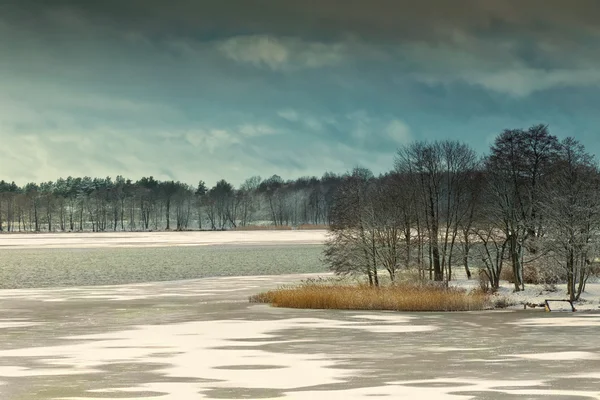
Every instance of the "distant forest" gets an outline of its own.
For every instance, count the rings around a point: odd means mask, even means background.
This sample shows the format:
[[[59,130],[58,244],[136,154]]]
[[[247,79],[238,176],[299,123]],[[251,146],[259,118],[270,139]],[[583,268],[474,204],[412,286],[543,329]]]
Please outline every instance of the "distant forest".
[[[255,226],[271,226],[326,225],[330,223],[329,213],[334,193],[345,177],[326,172],[321,178],[307,177],[286,181],[276,175],[264,180],[257,176],[249,178],[238,189],[225,180],[220,180],[210,189],[201,180],[196,187],[177,181],[159,181],[150,176],[134,181],[118,175],[114,180],[110,177],[103,178],[77,177],[60,178],[53,182],[29,183],[22,187],[0,180],[0,231],[64,232],[69,231],[137,231],[160,230],[219,230]]]
[[[135,181],[119,176],[115,178],[67,177],[51,182],[29,183],[22,187],[0,180],[0,231],[71,231],[220,230],[270,226],[275,227],[327,226],[330,232],[324,256],[337,273],[364,273],[372,284],[378,284],[380,268],[394,280],[396,271],[404,267],[428,271],[432,280],[451,280],[453,267],[461,265],[470,277],[469,263],[475,260],[478,268],[484,272],[492,287],[498,288],[503,263],[511,264],[515,290],[522,290],[527,279],[525,264],[558,265],[560,273],[549,267],[538,273],[556,274],[556,280],[567,279],[572,297],[579,298],[600,249],[600,172],[594,157],[575,139],[567,138],[561,141],[542,124],[526,129],[505,130],[497,136],[487,154],[480,156],[467,144],[456,141],[413,142],[397,149],[395,164],[389,172],[376,176],[369,170],[358,167],[344,174],[325,173],[322,177],[306,177],[286,181],[276,175],[266,179],[251,177],[237,188],[222,179],[209,189],[202,180],[194,187],[176,181],[158,181],[148,176]]]

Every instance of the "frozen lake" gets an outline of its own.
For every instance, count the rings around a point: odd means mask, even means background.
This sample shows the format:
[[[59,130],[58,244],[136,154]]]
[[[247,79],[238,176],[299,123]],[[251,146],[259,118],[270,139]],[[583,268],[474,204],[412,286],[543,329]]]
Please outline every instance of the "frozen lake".
[[[374,313],[290,310],[247,304],[247,296],[259,290],[298,280],[297,274],[273,277],[234,277],[88,288],[4,290],[0,293],[0,398],[7,400],[18,399],[234,399],[238,398],[345,399],[374,397],[440,399],[600,399],[600,315],[511,312],[431,314]]]
[[[248,275],[265,267],[255,260],[243,265],[255,249],[264,264],[278,254],[305,251],[295,258],[319,257],[318,244],[291,241],[284,244],[217,243],[211,246],[106,248],[69,247],[1,249],[1,268],[25,269],[30,272],[17,278],[6,272],[1,279],[13,279],[7,287],[20,288],[0,290],[0,399],[158,399],[181,400],[204,399],[345,399],[378,397],[420,399],[600,399],[600,314],[525,312],[519,311],[437,314],[373,313],[276,309],[246,302],[249,295],[312,275],[290,275],[286,268],[302,273],[305,264],[271,262],[276,276],[225,276],[167,282],[171,274],[148,276],[165,278],[163,282],[125,283],[133,277],[143,278],[140,268],[154,271],[161,266],[187,262],[180,272],[200,264],[195,273],[205,276],[230,264],[224,275],[234,275],[238,269]],[[46,258],[54,260],[44,268],[54,268],[53,275],[61,288],[36,288],[35,264]],[[114,278],[119,285],[97,285],[112,280],[101,277],[117,267],[123,271]],[[72,284],[99,275],[91,288]],[[202,251],[221,253],[201,263]],[[28,283],[17,284],[19,279],[34,279]],[[210,264],[229,257],[228,263]],[[102,267],[110,259],[116,264]]]
[[[320,272],[326,269],[321,260],[324,231],[299,231],[255,232],[173,232],[141,233],[55,234],[20,234],[0,235],[0,289],[13,288],[103,285],[176,280],[221,276],[265,275]]]

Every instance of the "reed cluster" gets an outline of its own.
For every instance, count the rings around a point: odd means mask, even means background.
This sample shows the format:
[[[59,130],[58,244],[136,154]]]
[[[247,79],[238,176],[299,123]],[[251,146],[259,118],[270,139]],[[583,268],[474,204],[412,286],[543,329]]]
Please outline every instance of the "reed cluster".
[[[420,285],[408,284],[373,287],[366,285],[343,285],[304,283],[296,286],[286,287],[261,293],[250,298],[250,302],[261,303],[268,303],[275,307],[313,309],[368,310],[417,311],[465,311],[482,310],[490,307],[490,300],[489,296],[479,291],[469,292],[463,289],[442,287],[431,285]]]

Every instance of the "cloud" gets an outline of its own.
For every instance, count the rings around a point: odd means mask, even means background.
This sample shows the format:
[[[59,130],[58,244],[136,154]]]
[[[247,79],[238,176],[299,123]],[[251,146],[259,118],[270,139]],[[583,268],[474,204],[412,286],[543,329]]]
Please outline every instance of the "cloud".
[[[489,2],[470,0],[416,2],[407,0],[324,0],[314,4],[273,0],[235,1],[235,9],[221,1],[173,0],[173,5],[157,0],[106,0],[101,2],[21,0],[3,8],[0,14],[0,37],[11,38],[0,43],[0,179],[44,180],[66,175],[151,175],[194,183],[200,178],[210,182],[222,177],[236,183],[253,174],[265,176],[276,173],[287,178],[309,174],[321,175],[324,170],[343,171],[359,163],[381,173],[392,166],[395,146],[413,139],[440,139],[459,136],[483,151],[488,146],[481,137],[505,128],[549,121],[551,129],[584,138],[597,147],[598,116],[594,105],[599,102],[600,12],[596,1],[580,0],[573,4],[560,0],[500,0]]]
[[[592,86],[600,87],[600,70],[590,69],[581,69],[557,70],[535,69],[523,66],[501,70],[487,70],[456,71],[438,75],[433,73],[427,74],[423,73],[415,74],[417,80],[431,85],[438,84],[455,84],[465,83],[483,88],[490,91],[507,95],[517,98],[524,98],[538,92],[556,88],[584,88]]]
[[[177,145],[176,140],[183,140],[188,144],[202,151],[206,151],[212,155],[220,151],[227,150],[235,146],[244,146],[251,143],[255,139],[265,136],[274,135],[278,133],[276,129],[270,126],[263,124],[245,124],[235,128],[220,127],[206,128],[200,128],[198,127],[187,130],[175,130],[163,133],[160,136],[169,141],[170,145]]]
[[[359,146],[368,149],[389,149],[392,145],[392,153],[395,146],[405,144],[412,140],[411,128],[403,121],[395,117],[389,117],[375,116],[364,110],[357,110],[346,115],[347,124],[340,126],[340,129],[349,129],[353,138]]]
[[[73,86],[61,86],[39,82],[34,83],[15,80],[4,85],[0,94],[0,106],[3,111],[0,115],[0,128],[16,135],[34,134],[49,129],[59,129],[65,131],[80,131],[82,141],[87,131],[97,129],[117,129],[134,125],[146,125],[163,126],[182,118],[181,111],[164,103],[97,93]]]
[[[290,109],[284,109],[286,110],[281,110],[276,114],[282,118],[291,122],[296,122],[299,120],[299,116],[297,111]]]
[[[217,149],[229,147],[231,145],[236,144],[240,144],[241,140],[230,132],[224,129],[210,129],[206,130],[202,129],[194,129],[181,134],[189,144],[204,151],[208,151],[209,154],[214,154]]]
[[[526,68],[494,72],[490,73],[477,73],[468,77],[464,77],[465,80],[478,84],[490,90],[518,97],[525,97],[533,93],[559,87],[586,87],[591,85],[600,86],[600,70],[581,70],[577,69],[569,70],[546,70]]]
[[[307,42],[297,38],[289,37],[279,37],[267,35],[250,35],[248,36],[238,36],[227,39],[218,43],[217,47],[222,54],[228,58],[239,63],[248,64],[258,67],[265,67],[275,71],[327,67],[337,65],[345,59],[345,43],[339,43],[328,44],[317,42]]]
[[[215,0],[192,1],[188,0],[173,0],[167,5],[163,0],[105,0],[101,2],[84,2],[76,0],[63,0],[59,2],[49,2],[41,0],[22,0],[13,3],[32,19],[42,10],[56,8],[56,3],[68,9],[73,9],[97,22],[149,32],[152,36],[174,34],[183,35],[195,32],[208,35],[221,34],[231,36],[244,32],[250,34],[268,34],[309,38],[337,37],[342,33],[352,33],[369,40],[386,41],[443,41],[453,31],[471,32],[487,36],[496,32],[518,36],[533,35],[540,37],[564,38],[582,32],[590,34],[599,32],[600,9],[596,0],[579,0],[575,2],[560,0],[496,0],[492,1],[470,0],[430,0],[418,2],[411,0],[372,0],[367,3],[363,0],[322,0],[318,2],[282,2],[278,0],[243,0],[232,3]]]
[[[277,115],[291,124],[314,133],[320,133],[325,132],[329,128],[337,125],[337,121],[335,117],[330,115],[318,115],[305,112],[301,112],[291,109],[285,109],[277,112]]]
[[[385,129],[385,133],[395,142],[399,144],[405,144],[412,140],[412,136],[409,127],[401,120],[396,119],[391,121],[390,121]]]
[[[277,134],[277,130],[270,126],[262,124],[246,124],[238,128],[239,132],[245,137],[255,137],[266,136],[270,135]]]
[[[502,37],[498,38],[482,38],[462,33],[456,33],[450,36],[445,43],[432,44],[424,43],[409,43],[400,46],[394,50],[395,57],[405,60],[404,66],[408,71],[410,78],[430,85],[469,84],[486,90],[519,98],[526,97],[534,93],[560,87],[573,88],[600,85],[600,72],[592,60],[598,56],[591,54],[595,51],[600,51],[600,46],[568,50],[563,54],[546,38],[527,46],[522,45],[523,39]],[[568,52],[576,53],[573,57],[568,56]]]

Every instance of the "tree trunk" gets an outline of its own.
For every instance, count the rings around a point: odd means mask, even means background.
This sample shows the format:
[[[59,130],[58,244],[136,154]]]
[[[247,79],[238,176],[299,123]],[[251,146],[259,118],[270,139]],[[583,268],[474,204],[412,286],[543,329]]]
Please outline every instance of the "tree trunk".
[[[523,274],[521,260],[521,255],[520,246],[514,234],[510,236],[510,253],[513,271],[515,291],[519,291],[523,290],[524,283],[523,282]]]
[[[38,232],[40,231],[38,215],[37,204],[34,203],[34,217],[35,227],[35,231]]]
[[[165,212],[166,220],[166,230],[170,230],[170,197],[166,202],[166,214]]]
[[[437,239],[433,241],[432,246],[432,258],[433,264],[434,280],[437,281],[443,281],[444,277],[443,278],[443,273],[441,265],[440,257],[439,244],[437,240]]]
[[[469,266],[469,261],[470,243],[468,237],[468,233],[464,233],[464,243],[463,262],[464,266],[467,277],[470,280],[472,276]]]

